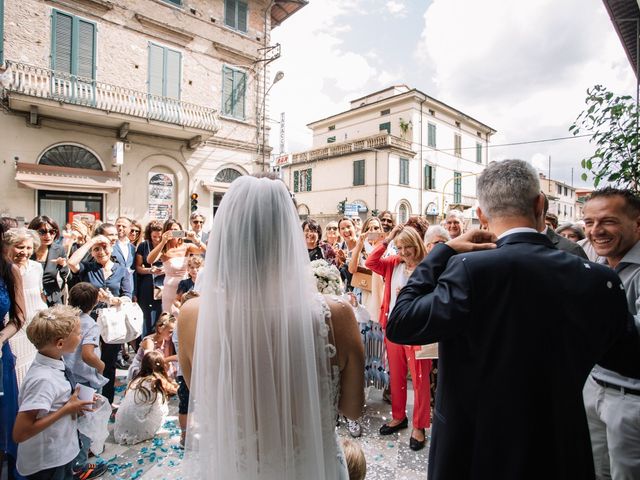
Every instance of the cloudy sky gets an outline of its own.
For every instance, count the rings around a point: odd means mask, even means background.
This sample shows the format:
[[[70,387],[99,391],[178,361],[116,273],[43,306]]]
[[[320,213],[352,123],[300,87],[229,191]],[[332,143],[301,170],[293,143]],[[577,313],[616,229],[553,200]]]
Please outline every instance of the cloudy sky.
[[[281,111],[286,113],[287,151],[294,152],[311,148],[311,135],[305,124],[347,109],[350,100],[394,84],[406,84],[457,108],[499,131],[492,140],[490,159],[522,158],[547,171],[551,155],[551,176],[570,183],[573,169],[574,185],[582,185],[580,161],[592,149],[586,140],[579,139],[499,147],[504,144],[570,136],[568,128],[583,108],[586,89],[600,83],[617,93],[634,94],[635,77],[601,0],[310,0],[309,4],[273,31],[272,42],[282,44],[282,57],[272,64],[272,72],[283,70],[286,77],[271,89],[271,118],[279,120]],[[271,144],[279,151],[279,127],[272,123]]]

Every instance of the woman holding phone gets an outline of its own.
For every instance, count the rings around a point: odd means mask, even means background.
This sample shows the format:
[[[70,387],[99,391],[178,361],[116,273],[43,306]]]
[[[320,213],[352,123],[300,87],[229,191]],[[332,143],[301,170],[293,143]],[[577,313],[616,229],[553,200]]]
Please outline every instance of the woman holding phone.
[[[187,262],[190,255],[199,255],[206,252],[206,245],[199,240],[193,231],[184,231],[181,224],[174,219],[168,219],[164,224],[160,243],[152,249],[147,258],[147,263],[152,264],[159,259],[162,261],[165,277],[162,292],[162,312],[178,313],[173,305],[176,296],[179,282],[186,278],[188,269]],[[185,239],[189,239],[191,243],[184,242]]]

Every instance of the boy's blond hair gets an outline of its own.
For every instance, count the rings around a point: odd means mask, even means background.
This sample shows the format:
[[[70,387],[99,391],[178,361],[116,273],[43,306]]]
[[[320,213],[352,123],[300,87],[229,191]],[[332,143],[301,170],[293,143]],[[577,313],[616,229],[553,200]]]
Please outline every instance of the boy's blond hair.
[[[78,323],[81,312],[78,308],[62,305],[55,305],[55,306],[38,312],[28,326],[26,330],[27,337],[38,350],[61,339],[66,339],[72,332]]]
[[[203,264],[204,260],[201,256],[197,255],[194,255],[190,256],[187,263],[188,267],[195,266],[199,269]]]
[[[342,439],[342,446],[348,468],[349,480],[364,480],[366,475],[366,460],[362,449],[359,444],[349,439]]]

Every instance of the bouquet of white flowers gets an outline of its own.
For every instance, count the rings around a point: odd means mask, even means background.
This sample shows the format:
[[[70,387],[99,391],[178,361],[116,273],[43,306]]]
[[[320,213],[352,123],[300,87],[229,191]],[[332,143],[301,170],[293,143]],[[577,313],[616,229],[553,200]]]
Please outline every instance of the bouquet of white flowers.
[[[344,291],[342,281],[338,269],[333,265],[324,260],[315,260],[311,262],[311,267],[315,277],[318,291],[323,294],[343,295]]]

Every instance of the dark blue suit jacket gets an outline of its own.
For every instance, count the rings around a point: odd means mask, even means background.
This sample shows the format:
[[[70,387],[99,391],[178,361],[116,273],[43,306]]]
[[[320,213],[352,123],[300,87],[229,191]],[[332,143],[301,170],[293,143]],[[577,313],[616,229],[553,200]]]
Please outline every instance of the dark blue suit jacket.
[[[534,233],[515,233],[498,240],[496,249],[458,255],[447,245],[437,245],[418,267],[399,295],[386,327],[387,339],[400,344],[424,344],[439,342],[438,382],[429,463],[429,480],[504,479],[581,479],[594,479],[594,472],[589,433],[582,398],[582,386],[595,363],[630,362],[629,358],[608,359],[607,354],[626,331],[631,351],[637,347],[637,333],[630,323],[624,291],[620,280],[612,270],[556,249],[545,235]]]

